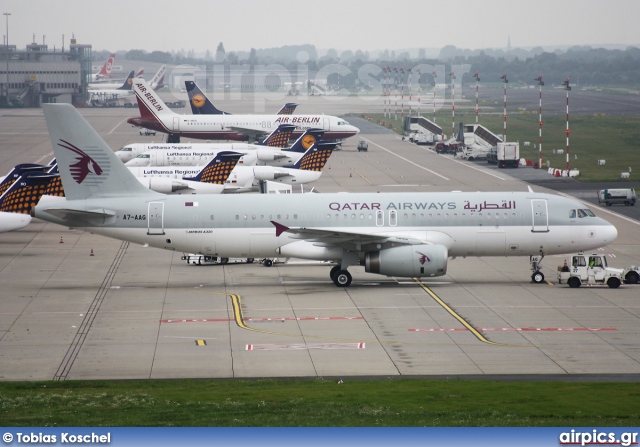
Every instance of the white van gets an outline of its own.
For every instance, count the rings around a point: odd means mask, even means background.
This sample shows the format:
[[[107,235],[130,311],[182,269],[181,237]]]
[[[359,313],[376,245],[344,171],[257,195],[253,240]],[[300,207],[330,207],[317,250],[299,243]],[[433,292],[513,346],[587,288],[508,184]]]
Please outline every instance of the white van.
[[[634,189],[605,189],[599,191],[598,194],[599,203],[606,203],[607,206],[610,206],[614,204],[623,204],[626,206],[634,206],[636,202],[636,193]]]

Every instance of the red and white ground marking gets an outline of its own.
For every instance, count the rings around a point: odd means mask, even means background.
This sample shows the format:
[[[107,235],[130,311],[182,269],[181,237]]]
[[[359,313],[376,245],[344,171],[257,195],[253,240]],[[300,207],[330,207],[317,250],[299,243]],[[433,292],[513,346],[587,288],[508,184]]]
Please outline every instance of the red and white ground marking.
[[[512,331],[535,332],[541,332],[545,331],[548,332],[552,331],[565,332],[581,332],[612,331],[616,331],[616,328],[586,328],[582,327],[572,328],[536,328],[533,327],[529,328],[475,328],[480,331]],[[455,332],[468,331],[468,328],[411,328],[407,331],[414,332]]]
[[[329,350],[346,349],[365,349],[365,342],[359,343],[335,343],[297,344],[246,344],[246,350],[251,351],[261,350],[264,351],[300,350],[319,349]]]
[[[335,316],[333,317],[300,317],[296,318],[294,317],[272,318],[245,318],[243,322],[268,322],[301,321],[328,321],[333,320],[337,321],[342,320],[363,320],[363,316]],[[163,319],[159,321],[162,323],[196,323],[219,322],[228,322],[235,321],[234,319],[224,318],[211,318],[207,319]]]

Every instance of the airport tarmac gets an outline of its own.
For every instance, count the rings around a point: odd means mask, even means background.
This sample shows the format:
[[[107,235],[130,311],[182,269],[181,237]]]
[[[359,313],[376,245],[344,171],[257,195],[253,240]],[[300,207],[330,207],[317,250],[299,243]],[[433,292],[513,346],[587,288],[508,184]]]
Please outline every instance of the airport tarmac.
[[[177,378],[333,377],[450,377],[553,378],[561,380],[638,380],[640,376],[640,286],[570,288],[555,281],[556,268],[565,258],[547,256],[542,263],[547,284],[531,284],[528,258],[474,258],[450,260],[447,276],[419,281],[368,274],[360,267],[351,267],[354,281],[350,288],[337,288],[329,278],[329,264],[295,261],[266,268],[257,263],[196,266],[181,261],[182,253],[156,250],[37,221],[22,230],[0,235],[0,380],[53,380]],[[403,142],[395,133],[366,131],[345,143],[342,150],[333,154],[321,179],[314,185],[321,193],[347,191],[525,191],[528,184],[513,173],[440,155],[425,147]],[[0,111],[0,171],[5,172],[19,162],[49,162],[51,148],[41,109]],[[620,267],[640,264],[640,222],[616,212],[620,209],[591,206],[592,211],[616,225],[620,235],[615,243],[604,249],[612,266]],[[114,149],[135,141],[153,141],[155,137],[142,137],[125,120],[135,112],[129,109],[88,109],[81,112]],[[358,138],[369,140],[369,152],[356,152]],[[529,179],[537,191],[545,188]]]

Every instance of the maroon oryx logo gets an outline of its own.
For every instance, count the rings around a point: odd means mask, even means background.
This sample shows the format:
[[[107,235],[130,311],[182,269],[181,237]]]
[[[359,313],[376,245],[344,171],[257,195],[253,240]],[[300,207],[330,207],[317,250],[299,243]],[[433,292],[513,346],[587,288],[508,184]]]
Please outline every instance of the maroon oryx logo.
[[[72,144],[64,140],[59,140],[65,144],[58,143],[58,145],[74,152],[77,154],[77,163],[70,165],[70,172],[75,181],[79,184],[81,184],[90,172],[97,175],[101,175],[103,171],[101,167],[97,163],[97,162],[84,152]]]
[[[427,262],[431,263],[431,259],[425,254],[421,252],[417,251],[415,253],[419,255],[420,255],[419,261],[421,265],[424,265],[426,261]]]

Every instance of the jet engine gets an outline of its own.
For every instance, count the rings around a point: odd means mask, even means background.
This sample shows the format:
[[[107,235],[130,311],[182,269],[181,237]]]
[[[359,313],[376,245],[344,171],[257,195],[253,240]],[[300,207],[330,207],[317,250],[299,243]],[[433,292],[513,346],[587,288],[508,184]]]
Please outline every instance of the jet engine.
[[[448,256],[448,249],[442,245],[404,245],[373,252],[369,252],[365,254],[365,271],[388,276],[409,277],[421,277],[425,276],[432,277],[446,275]]]
[[[257,159],[263,162],[273,161],[279,158],[284,158],[282,157],[286,156],[279,152],[277,152],[271,148],[267,149],[263,148],[258,148],[256,151],[257,155]]]
[[[137,178],[141,183],[150,189],[157,192],[165,194],[169,194],[174,193],[179,190],[188,189],[188,186],[180,182],[173,179],[168,178],[156,177],[151,177],[149,178]]]

